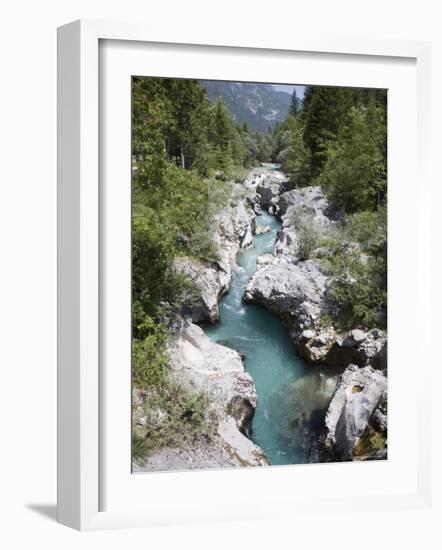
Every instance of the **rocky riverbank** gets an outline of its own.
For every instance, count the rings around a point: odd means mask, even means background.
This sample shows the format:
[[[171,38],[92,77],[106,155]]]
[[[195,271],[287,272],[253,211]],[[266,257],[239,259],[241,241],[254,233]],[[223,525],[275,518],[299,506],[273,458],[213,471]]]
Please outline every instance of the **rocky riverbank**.
[[[268,465],[268,461],[263,451],[250,440],[248,436],[257,400],[255,388],[251,376],[244,372],[244,366],[240,356],[236,351],[211,341],[198,326],[188,321],[180,320],[176,326],[170,349],[172,373],[183,385],[196,394],[206,394],[210,400],[210,406],[207,412],[208,419],[215,427],[213,435],[209,438],[204,436],[187,447],[181,448],[165,447],[151,453],[140,463],[134,464],[134,471],[180,470],[249,466],[259,466]],[[144,424],[147,420],[143,406],[146,395],[139,391],[135,391],[134,396],[135,407],[134,416],[137,430],[142,432]]]
[[[282,320],[299,355],[312,365],[326,365],[340,374],[337,385],[327,409],[323,430],[312,443],[310,461],[362,460],[386,457],[387,425],[386,395],[387,387],[387,336],[379,329],[339,331],[331,324],[324,324],[323,318],[333,319],[337,311],[329,295],[331,281],[322,262],[332,251],[323,246],[313,248],[306,259],[301,240],[304,220],[308,221],[307,229],[315,234],[318,242],[342,219],[343,213],[331,207],[319,186],[292,189],[284,174],[264,167],[251,171],[242,183],[232,185],[232,191],[226,203],[214,220],[214,239],[219,249],[219,258],[214,262],[202,262],[189,257],[178,258],[175,262],[175,269],[186,274],[195,284],[195,293],[183,304],[181,316],[173,322],[170,349],[172,372],[179,382],[194,392],[208,394],[211,405],[207,414],[214,428],[213,436],[201,438],[185,448],[163,447],[133,466],[135,471],[178,470],[268,465],[264,451],[248,438],[257,402],[256,390],[251,376],[245,372],[242,358],[237,351],[211,341],[196,323],[217,323],[219,319],[219,300],[230,288],[236,257],[240,249],[251,246],[256,229],[255,219],[264,211],[277,216],[282,223],[273,252],[257,257],[257,270],[246,286],[243,300],[264,306]],[[141,435],[146,418],[144,403],[147,396],[136,390],[134,394],[134,423]],[[162,422],[160,410],[156,421]]]
[[[183,257],[175,260],[175,266],[176,270],[185,274],[195,283],[197,290],[197,296],[192,296],[188,302],[183,303],[183,315],[191,318],[193,323],[216,323],[219,319],[219,312],[218,303],[222,296],[229,290],[232,277],[232,269],[239,249],[251,246],[256,226],[255,222],[256,214],[253,207],[255,203],[255,191],[253,182],[264,178],[263,174],[252,172],[242,183],[233,185],[230,195],[225,205],[214,219],[214,241],[218,250],[218,259],[213,262],[202,262],[193,258]]]
[[[182,304],[181,316],[171,323],[171,334],[170,351],[172,376],[196,395],[204,395],[208,397],[210,404],[206,412],[207,420],[213,427],[213,432],[208,438],[203,436],[186,447],[163,447],[148,454],[145,458],[134,463],[134,472],[180,470],[269,465],[268,460],[263,450],[252,442],[249,436],[257,401],[256,392],[252,377],[245,372],[242,358],[237,351],[211,341],[196,323],[216,323],[219,319],[218,301],[230,288],[233,268],[238,251],[251,245],[255,231],[255,185],[265,177],[259,172],[251,172],[242,184],[233,184],[231,193],[226,204],[214,218],[214,239],[219,251],[219,259],[215,262],[202,262],[189,257],[178,258],[175,262],[175,269],[185,274],[194,282],[195,290],[189,300]],[[146,393],[134,389],[133,406],[134,431],[142,437],[146,423],[152,421],[146,414],[145,402],[148,397]],[[156,410],[155,421],[161,423],[162,412]]]
[[[344,333],[336,331],[332,325],[325,327],[322,321],[325,316],[332,319],[337,314],[333,302],[329,297],[330,281],[323,266],[322,259],[332,252],[321,246],[312,250],[308,260],[300,259],[298,233],[294,221],[298,213],[308,213],[312,231],[319,235],[325,236],[330,228],[342,217],[342,213],[332,209],[322,191],[319,187],[309,187],[277,193],[277,186],[273,183],[269,183],[266,188],[271,191],[272,197],[270,201],[267,194],[261,191],[266,198],[263,202],[279,216],[283,224],[273,254],[267,254],[258,258],[259,268],[246,287],[244,299],[264,306],[280,317],[286,326],[297,350],[310,364],[327,364],[334,367],[340,367],[354,363],[360,366],[369,365],[381,370],[386,369],[386,338],[382,332],[376,328],[366,332],[357,329]],[[285,185],[280,185],[283,191]]]
[[[316,244],[321,242],[345,214],[331,206],[320,187],[307,187],[293,190],[280,174],[277,178],[266,178],[257,185],[256,205],[280,217],[282,225],[273,254],[265,254],[257,259],[258,269],[246,286],[244,300],[264,306],[282,319],[297,351],[311,365],[326,365],[341,372],[337,387],[328,409],[324,430],[319,442],[312,451],[312,460],[342,460],[380,458],[386,457],[386,402],[387,372],[387,339],[385,334],[376,328],[369,330],[354,329],[346,332],[339,331],[330,323],[324,323],[324,319],[331,320],[337,316],[336,306],[330,298],[330,289],[332,282],[325,269],[323,260],[334,251],[322,246],[312,246],[306,259],[303,248],[304,232],[315,235]]]

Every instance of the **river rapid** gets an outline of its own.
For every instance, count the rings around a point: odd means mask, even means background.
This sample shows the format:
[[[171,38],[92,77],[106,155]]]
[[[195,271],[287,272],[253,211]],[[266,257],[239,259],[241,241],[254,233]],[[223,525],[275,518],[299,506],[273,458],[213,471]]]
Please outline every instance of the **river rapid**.
[[[220,301],[220,321],[215,325],[205,327],[205,333],[214,341],[239,351],[244,357],[245,369],[253,376],[258,398],[258,403],[252,426],[251,439],[264,450],[272,465],[300,464],[310,462],[309,451],[312,442],[323,425],[325,412],[336,383],[336,376],[325,369],[309,366],[298,356],[280,319],[259,305],[243,303],[244,287],[257,268],[256,260],[259,255],[272,252],[275,245],[277,232],[282,225],[276,217],[266,213],[256,218],[257,226],[268,226],[270,231],[255,235],[253,246],[239,252],[233,275],[231,289]]]

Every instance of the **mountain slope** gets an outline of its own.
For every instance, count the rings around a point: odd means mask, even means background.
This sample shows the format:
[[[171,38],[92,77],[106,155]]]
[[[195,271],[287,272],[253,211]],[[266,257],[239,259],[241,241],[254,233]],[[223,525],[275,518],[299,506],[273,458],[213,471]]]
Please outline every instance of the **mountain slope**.
[[[239,123],[246,122],[252,130],[260,132],[267,132],[270,128],[274,128],[276,124],[283,121],[289,112],[291,98],[290,94],[275,90],[270,84],[266,84],[199,80],[200,84],[206,90],[210,100],[223,99],[226,104],[229,108],[235,120]]]

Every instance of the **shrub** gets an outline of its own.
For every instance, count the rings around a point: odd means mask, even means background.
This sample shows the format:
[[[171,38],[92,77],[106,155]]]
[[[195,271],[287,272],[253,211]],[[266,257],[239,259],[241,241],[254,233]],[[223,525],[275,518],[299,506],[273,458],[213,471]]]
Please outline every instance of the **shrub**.
[[[144,438],[141,437],[134,432],[132,435],[132,458],[135,462],[140,463],[146,454],[145,442]]]
[[[145,391],[147,396],[144,405],[144,411],[147,418],[146,427],[135,426],[132,444],[134,460],[139,460],[149,452],[166,446],[183,447],[202,437],[211,438],[215,433],[218,423],[218,419],[211,409],[209,396],[202,392],[192,390],[177,381],[170,367],[170,359],[168,349],[168,332],[166,327],[150,318],[146,318],[142,326],[138,327],[139,334],[143,336],[143,340],[133,339],[132,356],[132,377],[134,386]]]
[[[355,446],[352,454],[354,458],[361,457],[374,457],[377,451],[381,450],[386,448],[386,435],[375,431],[369,424]]]
[[[145,316],[140,324],[136,327],[137,333],[140,339],[133,339],[132,348],[132,377],[134,385],[139,388],[146,389],[161,384],[166,375],[169,365],[169,357],[167,349],[168,341],[168,335],[166,327],[163,324],[155,322],[151,317]]]
[[[157,387],[155,392],[150,395],[145,407],[149,411],[161,411],[161,420],[146,426],[145,433],[145,447],[147,451],[166,446],[172,446],[182,448],[201,438],[211,438],[214,434],[218,423],[210,416],[210,402],[207,395],[189,390],[169,375],[164,379],[161,387]]]
[[[375,259],[370,259],[366,262],[362,261],[360,253],[354,252],[344,255],[336,255],[329,262],[329,270],[334,279],[330,292],[330,296],[339,307],[339,315],[336,321],[337,325],[344,329],[354,328],[358,326],[362,328],[370,328],[376,326],[386,328],[386,283],[379,274],[378,264]]]
[[[295,227],[297,240],[297,255],[300,260],[305,260],[309,259],[312,252],[318,245],[320,233],[314,222],[314,218],[312,213],[306,210],[298,210],[292,217],[292,223]]]
[[[205,393],[192,390],[179,383],[169,371],[162,379],[149,389],[144,406],[144,411],[147,418],[146,426],[141,427],[137,426],[134,431],[133,448],[135,460],[163,447],[185,448],[194,442],[203,439],[209,440],[215,435],[218,424],[218,419],[211,408],[209,396]]]
[[[327,265],[329,273],[334,279],[329,294],[338,307],[340,313],[335,323],[341,328],[346,329],[357,327],[368,328],[375,326],[386,328],[387,318],[387,252],[386,209],[382,207],[376,212],[365,211],[349,216],[345,225],[336,231],[333,239],[335,243],[335,252],[328,260]]]

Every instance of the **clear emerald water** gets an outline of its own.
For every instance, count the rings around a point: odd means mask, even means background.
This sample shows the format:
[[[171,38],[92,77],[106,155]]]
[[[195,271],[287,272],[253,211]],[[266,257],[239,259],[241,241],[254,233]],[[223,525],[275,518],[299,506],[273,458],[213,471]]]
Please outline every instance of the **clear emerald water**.
[[[295,352],[286,330],[278,318],[259,305],[243,303],[244,287],[257,268],[256,259],[260,254],[272,252],[278,231],[281,225],[277,218],[267,214],[257,217],[257,225],[270,226],[270,231],[254,237],[254,246],[239,252],[230,291],[220,302],[220,320],[216,325],[205,327],[205,333],[214,341],[232,348],[245,355],[245,369],[253,376],[258,398],[258,402],[252,426],[251,439],[264,450],[272,465],[299,464],[309,462],[308,449],[312,430],[323,422],[323,416],[337,379],[321,369],[307,365]]]

